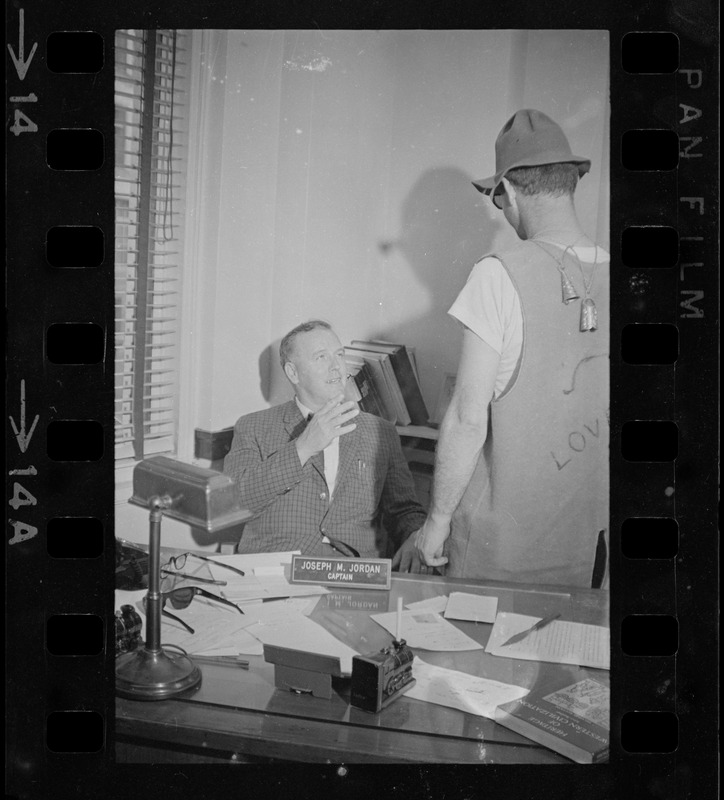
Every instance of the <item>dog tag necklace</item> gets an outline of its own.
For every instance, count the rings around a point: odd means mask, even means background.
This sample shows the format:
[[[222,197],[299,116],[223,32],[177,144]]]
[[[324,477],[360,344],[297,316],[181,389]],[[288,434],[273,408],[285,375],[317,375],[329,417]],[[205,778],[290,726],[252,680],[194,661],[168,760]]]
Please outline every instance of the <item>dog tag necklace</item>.
[[[576,260],[581,274],[584,296],[581,302],[579,328],[580,332],[594,332],[597,328],[597,309],[591,294],[596,272],[598,253],[598,247],[595,248],[595,257],[589,280],[587,282],[582,263],[574,249],[577,242],[567,246],[559,259],[537,240],[533,238],[529,240],[538,246],[556,262],[561,279],[562,302],[567,305],[574,300],[581,298],[566,270],[563,261],[567,252],[570,251]]]

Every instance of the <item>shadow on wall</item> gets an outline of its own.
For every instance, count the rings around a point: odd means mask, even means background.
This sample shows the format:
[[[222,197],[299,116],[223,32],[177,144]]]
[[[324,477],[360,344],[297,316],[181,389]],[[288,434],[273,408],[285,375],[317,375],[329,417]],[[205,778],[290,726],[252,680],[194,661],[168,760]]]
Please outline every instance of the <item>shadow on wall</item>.
[[[501,215],[498,220],[488,200],[472,186],[470,176],[459,169],[447,167],[428,170],[415,183],[403,202],[400,233],[394,240],[378,242],[377,246],[384,257],[398,251],[407,261],[430,298],[430,309],[423,314],[406,318],[405,298],[402,289],[398,298],[387,298],[386,305],[394,308],[398,303],[397,321],[370,332],[370,337],[415,345],[418,352],[423,353],[422,380],[428,379],[427,398],[431,414],[444,373],[455,371],[461,340],[459,325],[446,312],[464,284],[475,262],[491,250],[497,234],[508,226]],[[260,388],[265,401],[271,406],[289,400],[293,392],[279,364],[278,355],[280,338],[262,350],[258,360]]]
[[[279,348],[282,338],[278,338],[263,350],[259,358],[259,367],[260,389],[266,403],[271,407],[287,401],[293,397],[293,390],[281,366],[279,359]]]
[[[491,250],[496,237],[507,225],[501,213],[499,219],[487,199],[472,186],[470,176],[456,168],[439,168],[427,171],[416,182],[403,203],[401,233],[395,241],[379,243],[383,255],[396,249],[405,257],[420,282],[429,292],[431,307],[424,314],[387,325],[384,329],[374,332],[375,337],[401,343],[411,343],[424,353],[424,370],[435,385],[433,389],[435,394],[445,372],[455,371],[461,338],[459,326],[446,312],[465,283],[474,263]],[[428,390],[429,405],[433,403],[438,395],[431,397]]]
[[[281,339],[277,339],[276,341],[266,347],[260,354],[258,362],[259,372],[260,390],[265,401],[271,405],[272,389],[272,373],[275,367],[279,365],[279,360],[278,356]]]

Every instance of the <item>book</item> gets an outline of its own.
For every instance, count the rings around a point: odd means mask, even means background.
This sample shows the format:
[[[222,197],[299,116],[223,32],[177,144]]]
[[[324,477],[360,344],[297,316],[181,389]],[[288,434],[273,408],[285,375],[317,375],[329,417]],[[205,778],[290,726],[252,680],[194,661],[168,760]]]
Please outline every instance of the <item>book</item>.
[[[375,379],[382,373],[381,381],[375,380],[379,392],[384,392],[385,388],[380,389],[380,387],[386,387],[391,406],[394,410],[397,424],[409,424],[410,420],[402,393],[396,378],[389,355],[385,353],[367,350],[363,348],[349,345],[345,349],[349,352],[362,357],[370,364]]]
[[[351,398],[357,402],[362,410],[384,418],[384,414],[381,402],[371,378],[369,367],[363,359],[353,359],[345,354],[348,376],[347,386]]]
[[[420,385],[420,376],[417,363],[416,351],[415,347],[410,346],[409,344],[404,347],[406,347],[410,360],[418,385]]]
[[[499,705],[494,712],[496,722],[578,763],[587,764],[598,763],[606,759],[609,753],[610,705],[610,688],[589,676],[573,683],[562,685],[560,679],[555,683],[536,687],[525,697]]]
[[[400,419],[409,421],[409,416],[388,355],[383,353],[378,353],[350,346],[344,348],[346,354],[353,358],[362,358],[368,365],[372,379],[385,411],[385,418],[394,423],[402,424]]]
[[[352,340],[352,346],[361,347],[369,350],[388,354],[408,411],[412,425],[428,425],[429,416],[408,350],[404,344],[383,343],[378,341]]]

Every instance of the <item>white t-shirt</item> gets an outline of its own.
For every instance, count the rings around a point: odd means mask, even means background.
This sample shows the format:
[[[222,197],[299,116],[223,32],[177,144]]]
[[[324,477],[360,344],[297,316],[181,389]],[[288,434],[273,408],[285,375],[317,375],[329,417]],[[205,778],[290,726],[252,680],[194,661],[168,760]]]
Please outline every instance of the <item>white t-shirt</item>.
[[[520,358],[523,341],[523,322],[519,295],[507,271],[496,257],[485,257],[475,264],[465,285],[451,307],[447,312],[476,334],[500,355],[500,363],[494,391],[494,398],[499,397],[507,387]],[[610,255],[600,247],[576,247],[571,249],[582,262],[591,263],[609,261]],[[555,246],[563,252],[563,247]]]

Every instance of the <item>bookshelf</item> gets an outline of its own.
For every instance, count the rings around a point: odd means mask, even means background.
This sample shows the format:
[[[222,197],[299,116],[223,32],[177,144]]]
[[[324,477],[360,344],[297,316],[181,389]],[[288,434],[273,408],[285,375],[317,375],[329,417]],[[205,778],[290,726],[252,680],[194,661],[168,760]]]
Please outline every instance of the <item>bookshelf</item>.
[[[410,425],[406,426],[396,425],[396,430],[401,437],[410,438],[418,438],[433,441],[437,441],[439,432],[437,427],[417,425]]]
[[[403,426],[397,425],[396,429],[401,441],[402,449],[415,482],[416,493],[419,501],[427,511],[430,507],[435,456],[435,450],[439,432],[436,427],[415,425]]]

